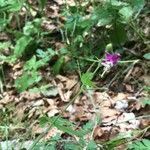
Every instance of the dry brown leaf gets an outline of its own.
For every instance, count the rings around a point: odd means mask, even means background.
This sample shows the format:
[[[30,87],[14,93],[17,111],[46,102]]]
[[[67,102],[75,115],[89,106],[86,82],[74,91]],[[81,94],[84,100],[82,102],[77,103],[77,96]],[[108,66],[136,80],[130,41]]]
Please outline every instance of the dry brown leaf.
[[[112,98],[112,102],[115,103],[117,101],[122,100],[126,100],[127,98],[128,96],[129,98],[129,95],[125,93],[118,93],[117,96],[116,96]]]
[[[43,100],[47,101],[47,103],[51,106],[57,105],[56,104],[56,103],[54,99],[47,99],[49,98]]]
[[[44,101],[42,100],[38,100],[34,102],[33,107],[41,106],[44,105]]]
[[[23,66],[23,62],[18,62],[17,64],[13,65],[12,70],[15,71],[22,68]]]
[[[53,0],[59,5],[65,4],[64,3],[64,1],[62,0]]]
[[[59,110],[55,109],[53,109],[48,112],[47,113],[48,117],[52,117],[59,113]]]
[[[150,86],[150,76],[148,75],[143,75],[141,78],[143,79],[146,86]]]
[[[17,116],[17,119],[21,121],[22,120],[24,116],[24,112],[26,107],[24,103],[22,102],[21,102],[16,106],[15,110],[17,111],[13,112],[16,114],[14,114],[16,118]]]
[[[0,35],[0,41],[6,41],[4,40],[9,41],[10,40],[10,36],[9,38],[8,34],[4,33],[6,32],[1,32]]]
[[[62,101],[66,102],[69,102],[70,100],[71,94],[72,96],[73,91],[66,91],[68,92],[64,93],[64,100]]]
[[[110,138],[115,137],[118,132],[116,128],[108,127],[97,127],[95,131],[94,132],[94,136],[93,136],[96,141],[107,141],[110,137],[112,137]]]
[[[23,91],[20,95],[20,98],[18,99],[23,100],[36,100],[40,98],[41,98],[41,94],[39,93],[33,93],[26,91],[24,93]]]
[[[104,101],[109,100],[110,97],[109,96],[106,92],[94,92],[94,94],[93,95],[96,100],[96,102],[100,103]]]
[[[58,92],[60,97],[62,101],[66,101],[65,100],[64,94],[61,87],[60,88],[58,84],[58,88],[57,86],[58,90]]]
[[[11,102],[14,102],[15,100],[15,96],[11,95],[8,95],[8,94],[0,100],[0,104],[7,104]]]
[[[36,125],[33,125],[32,130],[32,134],[34,135],[43,133],[45,130],[45,128],[41,128],[38,124],[34,124]]]
[[[101,116],[103,119],[106,118],[112,117],[116,118],[116,115],[120,114],[120,112],[114,109],[110,109],[109,107],[100,107],[101,115]]]
[[[101,137],[104,133],[104,132],[101,127],[97,126],[94,131],[93,138],[95,139]]]
[[[60,134],[64,133],[63,132],[59,130],[55,127],[51,129],[50,130],[43,139],[46,140],[47,140],[53,137],[57,134],[59,133]]]
[[[34,112],[35,113],[37,108],[35,107],[31,109],[28,114],[29,114],[28,117],[29,119],[33,117],[34,116]]]
[[[150,119],[141,119],[140,124],[140,128],[144,129],[146,127],[150,126]]]
[[[76,80],[69,79],[67,80],[65,86],[66,84],[65,89],[70,90],[76,85],[78,81]]]
[[[125,84],[125,87],[128,92],[134,92],[134,90],[132,86],[133,85]]]
[[[143,73],[143,68],[138,66],[137,66],[135,68],[134,66],[134,70],[133,68],[131,75],[132,74],[133,77],[140,77]]]
[[[68,78],[64,76],[60,75],[57,75],[56,78],[60,80],[62,82],[64,82],[68,80]]]
[[[51,31],[51,32],[57,29],[57,26],[53,24],[52,24],[50,20],[45,20],[42,22],[42,26],[44,29],[45,30]]]

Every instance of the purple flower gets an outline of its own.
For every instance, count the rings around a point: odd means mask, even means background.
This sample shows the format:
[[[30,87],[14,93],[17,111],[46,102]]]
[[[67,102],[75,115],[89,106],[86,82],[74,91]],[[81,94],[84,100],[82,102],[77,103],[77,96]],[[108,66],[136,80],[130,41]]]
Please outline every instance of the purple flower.
[[[109,54],[111,53],[106,53],[105,58],[102,63],[102,65],[108,68],[109,68],[117,64],[117,63],[120,59],[120,57],[121,57],[119,53]]]

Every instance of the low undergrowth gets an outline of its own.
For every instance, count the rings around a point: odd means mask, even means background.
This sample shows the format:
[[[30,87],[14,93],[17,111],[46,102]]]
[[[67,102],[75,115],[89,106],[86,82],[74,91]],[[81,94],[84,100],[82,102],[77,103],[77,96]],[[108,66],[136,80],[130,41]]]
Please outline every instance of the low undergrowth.
[[[32,143],[28,149],[63,149],[68,150],[85,149],[89,150],[100,149],[114,149],[120,146],[126,146],[122,149],[135,150],[148,150],[150,146],[150,142],[147,138],[143,136],[149,129],[149,127],[134,130],[126,134],[119,133],[115,138],[110,139],[110,137],[106,138],[108,140],[102,141],[94,138],[94,133],[97,127],[101,125],[102,121],[94,105],[91,91],[98,90],[107,92],[112,86],[112,82],[118,78],[118,82],[125,82],[122,80],[127,78],[132,73],[127,72],[136,65],[144,66],[146,74],[149,75],[149,62],[150,58],[149,47],[149,38],[142,28],[142,16],[148,17],[149,11],[149,2],[142,0],[127,0],[121,1],[115,0],[93,1],[75,1],[70,4],[66,1],[62,3],[52,2],[45,0],[32,1],[24,0],[0,0],[0,90],[2,99],[9,90],[13,90],[16,95],[27,91],[35,93],[45,93],[49,87],[47,78],[54,78],[60,74],[65,76],[70,75],[78,75],[79,87],[65,106],[62,112],[52,117],[44,116],[39,119],[39,123],[46,131],[36,137],[32,139]],[[75,101],[77,97],[85,93],[90,94],[89,98],[94,108],[93,119],[82,123],[78,125],[76,122],[71,122],[62,115],[65,110]],[[0,137],[7,142],[6,146],[11,149],[12,146],[7,143],[10,137],[9,135],[11,128],[12,118],[8,116],[14,111],[15,106],[2,108],[0,104]],[[140,83],[139,79],[135,79],[133,84],[138,85],[134,88],[139,90],[143,86],[142,90],[149,94],[149,84]],[[55,127],[62,132],[45,141],[43,139],[48,131]],[[149,96],[142,102],[142,106],[149,107]],[[50,73],[48,77],[43,74],[46,72]],[[55,95],[55,91],[51,92]],[[25,137],[25,140],[30,139]]]

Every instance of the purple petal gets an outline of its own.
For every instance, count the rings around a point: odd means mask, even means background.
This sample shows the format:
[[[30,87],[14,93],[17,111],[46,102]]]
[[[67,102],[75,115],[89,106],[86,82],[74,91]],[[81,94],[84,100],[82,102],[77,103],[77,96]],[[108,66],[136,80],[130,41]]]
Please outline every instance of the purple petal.
[[[105,63],[112,64],[112,66],[116,64],[118,64],[116,63],[120,60],[120,56],[121,57],[119,53],[109,54],[111,53],[106,53],[105,58],[103,62],[103,65]]]

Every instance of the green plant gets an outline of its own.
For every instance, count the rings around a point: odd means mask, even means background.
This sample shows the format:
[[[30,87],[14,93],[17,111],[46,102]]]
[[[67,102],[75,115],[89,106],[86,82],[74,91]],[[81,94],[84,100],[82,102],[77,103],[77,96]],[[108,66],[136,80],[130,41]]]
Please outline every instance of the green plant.
[[[150,53],[146,53],[146,55],[145,53],[143,57],[148,60],[150,60]]]
[[[10,0],[4,1],[6,0],[0,0],[0,18],[1,16],[0,23],[0,31],[3,31],[5,29],[6,25],[10,23],[11,20],[13,15],[10,14],[12,13],[16,14],[15,13],[20,11],[23,6],[24,0]]]
[[[34,55],[31,59],[26,62],[24,66],[22,76],[20,76],[20,77],[16,79],[15,84],[15,86],[19,92],[21,92],[28,89],[30,87],[34,84],[38,83],[42,78],[39,73],[38,71],[40,67],[42,67],[46,65],[56,53],[51,49],[50,48],[45,52],[39,49],[38,51],[37,49],[37,56]],[[37,57],[39,58],[37,61]]]
[[[131,150],[149,150],[150,146],[150,140],[146,139],[141,139],[143,140],[138,140],[133,142],[133,143],[128,146],[128,149]]]
[[[88,133],[92,132],[94,126],[94,122],[92,121],[87,122],[82,128],[83,129],[76,129],[76,128],[75,124],[72,123],[67,120],[60,117],[50,117],[52,118],[45,117],[41,117],[40,120],[40,125],[43,127],[48,124],[52,127],[52,126],[56,127],[60,130],[72,136],[73,137],[75,136],[79,138],[79,140],[76,140],[70,141],[66,139],[63,143],[63,148],[67,150],[68,149],[72,150],[79,149],[83,149],[85,147],[90,150],[91,149],[96,149],[97,147],[96,143],[92,140],[88,141],[86,141],[85,137]],[[62,141],[62,139],[60,138],[58,143]],[[56,146],[55,144],[55,148],[56,150]],[[51,143],[52,142],[48,143],[51,144]],[[51,139],[50,140],[51,142]]]
[[[131,22],[134,22],[134,16],[138,15],[142,9],[144,5],[144,0],[141,1],[137,0],[133,0],[132,2],[127,0],[122,2],[123,1],[113,0],[108,0],[100,2],[94,1],[92,7],[93,5],[93,10],[88,13],[87,12],[89,4],[81,6],[78,2],[76,6],[72,6],[65,10],[66,11],[62,14],[67,17],[66,22],[63,31],[63,36],[65,40],[68,45],[67,46],[68,51],[70,52],[72,56],[70,57],[74,57],[78,58],[78,56],[82,56],[82,58],[87,58],[87,57],[92,59],[95,56],[99,57],[104,51],[105,47],[108,43],[112,43],[113,44],[115,48],[119,48],[128,40],[128,36],[126,31],[127,30],[125,29],[130,27]],[[84,66],[87,64],[84,61],[85,65]],[[129,29],[132,30],[132,28]]]

